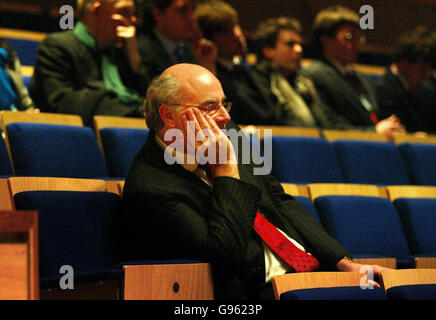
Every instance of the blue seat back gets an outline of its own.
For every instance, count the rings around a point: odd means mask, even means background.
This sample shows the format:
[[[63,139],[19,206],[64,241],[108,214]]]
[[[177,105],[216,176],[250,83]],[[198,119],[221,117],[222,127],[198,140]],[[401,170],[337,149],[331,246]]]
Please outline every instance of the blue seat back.
[[[15,51],[20,61],[21,65],[34,66],[37,54],[37,50],[39,46],[40,42],[39,41],[23,39],[11,38],[4,38],[8,43]]]
[[[100,130],[101,140],[109,174],[112,177],[126,177],[134,159],[146,141],[149,131],[144,129],[122,128],[104,128]]]
[[[396,146],[391,143],[383,142],[343,140],[332,141],[334,151],[344,176],[346,182],[350,183],[365,184],[388,185],[406,185],[410,184],[406,168],[400,153]]]
[[[13,197],[17,210],[38,210],[39,220],[39,251],[40,273],[41,277],[59,276],[60,267],[64,265],[72,266],[75,274],[100,271],[110,268],[118,258],[119,253],[118,242],[117,220],[122,209],[120,196],[106,192],[51,191],[27,191],[18,193]]]
[[[313,203],[310,198],[302,196],[293,196],[314,218],[319,222],[320,222],[320,219],[315,207]]]
[[[347,287],[334,287],[320,288],[306,289],[294,290],[282,293],[280,296],[280,300],[387,300],[387,297],[382,289],[375,287],[371,289],[363,289],[359,286],[349,286]]]
[[[59,125],[27,123],[17,123],[8,124],[6,128],[8,133],[12,157],[15,168],[16,175],[29,176],[63,177],[80,178],[108,177],[106,165],[101,151],[98,145],[97,140],[91,128],[86,127]]]
[[[416,255],[423,255],[427,254],[436,256],[436,199],[416,199],[398,198],[393,202],[398,211],[402,222],[406,237],[409,243],[412,253]]]
[[[365,257],[394,257],[401,260],[408,260],[410,256],[410,251],[406,241],[398,214],[393,205],[389,200],[384,198],[357,196],[321,196],[316,198],[314,202],[322,223],[326,230],[344,246],[349,251],[351,255]]]
[[[436,145],[424,144],[409,143],[399,144],[399,149],[402,155],[407,168],[408,173],[412,184],[419,185],[427,185],[436,186]]]
[[[330,145],[326,140],[318,138],[273,136],[272,139],[272,174],[281,182],[304,184],[322,182],[343,182],[343,177]]]
[[[389,288],[386,292],[387,296],[389,300],[436,300],[436,284],[420,284],[418,285],[408,285],[396,286]]]

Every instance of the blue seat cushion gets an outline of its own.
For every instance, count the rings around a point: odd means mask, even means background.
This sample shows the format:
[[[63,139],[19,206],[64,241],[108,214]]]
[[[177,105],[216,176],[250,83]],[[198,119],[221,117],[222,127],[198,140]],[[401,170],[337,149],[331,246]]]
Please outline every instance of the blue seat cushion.
[[[320,219],[315,207],[311,199],[307,197],[301,196],[294,196],[294,198],[311,214],[319,223],[320,221]]]
[[[406,164],[409,176],[410,176],[411,184],[420,185],[425,185],[436,186],[436,145],[424,144],[409,143],[399,144],[399,149],[401,153]]]
[[[418,285],[409,285],[397,286],[389,288],[386,292],[388,299],[393,300],[436,300],[436,284],[420,284]]]
[[[296,137],[288,137],[274,136],[272,139],[272,154],[271,158],[272,164],[272,174],[281,182],[285,182],[303,184],[321,182],[344,182],[342,174],[337,162],[330,144],[326,140],[318,138]],[[267,144],[264,137],[264,145]]]
[[[395,145],[387,142],[357,141],[347,140],[338,140],[331,143],[346,181],[350,183],[386,185],[406,185],[410,184],[405,163],[403,161],[401,154]]]
[[[121,200],[118,195],[107,192],[42,191],[41,191],[18,192],[14,197],[17,210],[38,210],[39,222],[39,253],[40,275],[41,279],[53,277],[57,280],[61,266],[66,265],[73,267],[74,273],[78,278],[82,275],[88,279],[93,278],[98,281],[102,275],[105,279],[109,276],[118,275],[120,270],[113,267],[120,255],[120,249],[119,212],[121,212]]]
[[[15,166],[16,175],[29,176],[63,177],[82,178],[90,178],[108,176],[106,165],[101,151],[98,145],[97,140],[91,128],[86,127],[58,125],[27,123],[10,123],[7,127],[13,161]]]
[[[3,176],[9,176],[13,175],[13,172],[9,156],[4,139],[0,137],[0,175]]]
[[[383,290],[376,287],[364,289],[358,286],[353,286],[351,287],[338,287],[324,288],[304,289],[296,290],[285,292],[280,295],[280,300],[388,300]]]
[[[145,129],[121,128],[102,128],[100,132],[103,148],[109,174],[112,177],[127,177],[128,172],[134,159],[146,141],[149,131]]]
[[[392,203],[387,199],[375,197],[351,196],[322,196],[317,198],[314,202],[322,223],[326,230],[344,246],[353,256],[358,255],[393,257],[397,259],[409,259],[411,254],[405,238],[399,216]]]

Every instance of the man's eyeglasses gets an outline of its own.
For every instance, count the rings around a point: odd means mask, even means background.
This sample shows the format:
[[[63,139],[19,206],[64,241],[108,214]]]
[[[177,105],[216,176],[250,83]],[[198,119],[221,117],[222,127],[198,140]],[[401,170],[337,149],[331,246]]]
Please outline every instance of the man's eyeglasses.
[[[357,38],[360,42],[361,44],[365,44],[367,41],[366,37],[362,35],[360,36],[357,35],[351,32],[347,32],[344,36],[344,39],[347,41],[353,41]]]
[[[184,106],[190,108],[196,108],[208,115],[211,116],[217,113],[221,107],[224,107],[227,112],[229,112],[231,108],[232,104],[231,102],[225,102],[221,104],[215,103],[205,103],[197,105],[176,104],[171,104],[168,106]]]

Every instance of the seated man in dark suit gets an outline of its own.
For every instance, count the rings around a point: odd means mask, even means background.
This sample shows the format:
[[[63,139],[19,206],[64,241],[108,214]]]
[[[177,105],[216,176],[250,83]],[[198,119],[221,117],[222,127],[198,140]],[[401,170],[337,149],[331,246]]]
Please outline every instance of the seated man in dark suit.
[[[201,66],[189,64],[178,64],[169,68],[148,87],[146,102],[146,122],[151,131],[144,146],[135,159],[125,182],[123,198],[126,205],[125,220],[128,224],[127,232],[132,238],[130,245],[137,248],[137,258],[162,259],[190,259],[210,262],[213,266],[215,298],[273,298],[271,277],[289,272],[300,272],[322,270],[359,271],[362,266],[349,259],[349,254],[336,240],[329,236],[319,223],[291,195],[285,194],[279,182],[270,175],[255,175],[255,168],[252,162],[244,163],[241,156],[246,150],[234,139],[229,139],[224,130],[231,119],[228,112],[231,105],[227,102],[220,83],[212,73]],[[292,252],[285,256],[270,240],[273,235],[281,238],[284,246]],[[379,274],[385,268],[373,266],[375,274]],[[239,139],[246,139],[242,133]],[[300,258],[307,261],[301,264]]]
[[[375,89],[368,76],[353,69],[352,63],[356,63],[360,46],[365,41],[359,26],[360,18],[358,14],[347,8],[339,6],[333,6],[319,12],[315,19],[314,28],[314,33],[316,44],[322,51],[323,56],[322,60],[317,61],[307,69],[307,73],[313,80],[317,90],[323,101],[333,112],[331,116],[340,116],[348,120],[355,129],[374,130],[381,134],[385,134],[388,138],[392,138],[393,133],[405,131],[398,118],[394,114],[384,120],[377,117],[378,107]]]
[[[377,95],[379,106],[379,110],[378,114],[383,118],[396,113],[408,132],[425,131],[424,120],[420,118],[418,107],[416,104],[416,94],[415,90],[418,85],[429,77],[431,69],[431,58],[429,37],[430,33],[428,29],[423,27],[419,27],[402,35],[401,35],[394,45],[393,58],[394,62],[382,77],[376,82]]]
[[[436,134],[436,76],[436,63],[433,68],[432,74],[429,79],[421,83],[416,89],[416,103],[420,117],[423,120],[426,132],[428,132],[432,134]],[[436,57],[435,53],[432,57]]]
[[[194,12],[196,4],[196,0],[153,0],[143,4],[141,9],[146,17],[149,21],[144,21],[145,27],[142,28],[143,32],[139,33],[138,38],[138,45],[142,60],[147,69],[149,76],[153,78],[161,74],[165,69],[174,64],[184,62],[193,63],[197,63],[210,69],[215,67],[216,51],[215,47],[208,41],[202,37],[200,29],[198,27]]]
[[[301,62],[303,55],[301,28],[300,24],[297,20],[287,17],[271,18],[259,24],[253,37],[259,49],[259,58],[264,58],[256,65],[256,69],[262,77],[262,84],[266,89],[270,89],[277,97],[282,115],[280,116],[286,120],[288,125],[295,126],[329,128],[345,128],[349,127],[348,121],[339,116],[331,117],[331,113],[326,110],[328,106],[324,104],[318,95],[311,79],[300,72]]]
[[[245,63],[244,58],[247,51],[247,45],[245,37],[238,22],[238,15],[234,8],[222,1],[217,0],[213,0],[198,4],[196,11],[196,16],[203,35],[217,46],[218,54],[216,65],[216,74],[222,85],[226,96],[232,101],[233,105],[231,113],[233,121],[239,124],[250,125],[287,125],[288,123],[283,118],[278,106],[276,98],[269,88],[262,87],[260,83],[260,78],[256,71]]]
[[[83,0],[78,2],[78,11],[81,19],[72,30],[50,34],[40,45],[35,65],[34,75],[31,82],[31,95],[36,105],[41,111],[62,113],[77,114],[81,115],[85,125],[93,126],[93,115],[105,115],[139,117],[143,117],[143,99],[146,87],[149,82],[138,52],[134,24],[136,20],[134,13],[135,8],[133,0]]]

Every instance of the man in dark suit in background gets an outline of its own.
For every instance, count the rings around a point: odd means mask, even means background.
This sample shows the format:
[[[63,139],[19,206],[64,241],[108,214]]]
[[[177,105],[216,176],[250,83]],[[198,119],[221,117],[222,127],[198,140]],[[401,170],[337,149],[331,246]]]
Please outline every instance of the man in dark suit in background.
[[[143,117],[143,100],[147,85],[150,81],[142,64],[138,50],[135,34],[135,8],[133,0],[82,0],[78,0],[78,11],[81,20],[76,24],[75,29],[51,34],[44,39],[39,48],[36,60],[34,74],[31,83],[31,96],[40,111],[47,112],[77,114],[81,115],[85,125],[93,126],[93,115],[105,115],[139,117]]]
[[[424,27],[419,27],[400,36],[394,45],[393,58],[394,62],[380,79],[376,82],[377,95],[379,106],[379,113],[380,117],[386,117],[392,114],[396,114],[409,132],[422,131],[427,131],[424,122],[426,120],[420,118],[419,111],[419,107],[417,104],[416,87],[430,76],[431,68],[430,31]]]
[[[197,63],[211,69],[215,68],[216,51],[215,47],[208,41],[202,37],[201,32],[198,27],[194,12],[196,4],[196,0],[152,0],[143,4],[140,10],[144,11],[146,18],[150,20],[142,22],[148,26],[142,28],[143,32],[138,35],[138,45],[142,60],[147,69],[149,76],[151,79],[161,74],[165,69],[174,64],[183,62],[192,63]]]
[[[263,88],[260,82],[260,78],[256,71],[247,64],[244,59],[247,52],[247,45],[245,37],[238,21],[238,15],[235,9],[225,2],[217,0],[213,0],[204,2],[198,5],[196,11],[196,16],[203,35],[217,46],[218,56],[216,63],[216,74],[222,85],[226,96],[231,100],[233,104],[231,113],[233,121],[239,124],[250,125],[287,125],[287,123],[278,109],[277,100],[272,92],[267,88]]]
[[[281,117],[291,126],[328,128],[346,128],[350,126],[347,120],[339,116],[331,117],[332,113],[326,109],[330,106],[325,105],[319,96],[311,79],[300,72],[303,50],[300,23],[293,18],[286,17],[271,18],[259,24],[253,37],[259,50],[259,57],[260,61],[255,67],[262,79],[261,85],[274,93],[278,100],[281,112]]]
[[[328,105],[334,116],[340,116],[346,118],[355,129],[374,130],[391,138],[393,133],[405,131],[397,116],[393,115],[385,119],[379,119],[377,115],[378,106],[375,89],[369,77],[355,70],[352,65],[357,59],[360,46],[365,40],[359,27],[360,18],[358,14],[347,8],[340,6],[333,6],[319,12],[315,19],[314,28],[315,43],[322,49],[323,58],[312,65],[307,69],[307,73],[314,81],[316,88],[324,103]]]
[[[350,260],[348,252],[322,228],[320,224],[290,195],[285,194],[279,182],[270,175],[255,175],[252,162],[243,164],[241,154],[247,151],[223,132],[230,120],[228,112],[231,105],[227,102],[220,83],[212,73],[201,66],[189,64],[179,64],[171,67],[153,81],[147,91],[146,116],[147,124],[151,131],[144,146],[134,161],[125,183],[123,194],[126,210],[127,233],[132,237],[129,246],[134,246],[137,252],[136,258],[159,259],[190,259],[210,262],[213,266],[215,297],[219,299],[244,298],[273,298],[271,277],[289,272],[324,270],[359,271],[362,266]],[[278,228],[284,243],[292,247],[291,260],[300,255],[307,262],[303,265],[281,256],[265,238],[274,232],[261,229],[265,218],[273,224],[272,229]],[[385,268],[373,266],[375,274],[379,274]],[[247,139],[241,134],[240,139]]]

